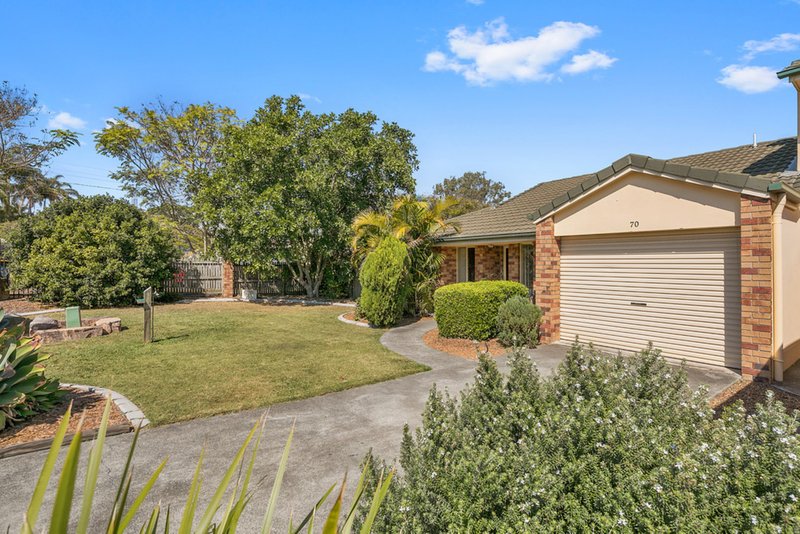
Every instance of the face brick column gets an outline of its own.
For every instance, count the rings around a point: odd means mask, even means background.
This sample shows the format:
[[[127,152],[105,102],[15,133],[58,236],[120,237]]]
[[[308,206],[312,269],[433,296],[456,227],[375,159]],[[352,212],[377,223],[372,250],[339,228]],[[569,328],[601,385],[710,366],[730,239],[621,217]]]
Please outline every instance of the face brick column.
[[[234,297],[234,265],[227,261],[223,262],[222,271],[222,297],[226,298],[230,298]]]
[[[520,245],[518,244],[508,245],[508,268],[509,280],[517,282],[520,282]]]
[[[502,258],[503,246],[478,246],[475,250],[475,281],[486,280],[502,280]]]
[[[439,276],[438,284],[443,285],[455,283],[457,279],[457,248],[453,247],[440,247],[436,249],[442,256],[442,263]]]
[[[772,245],[771,220],[772,209],[770,199],[760,199],[741,195],[741,298],[742,355],[741,370],[743,376],[767,381],[771,377],[772,343]]]
[[[554,223],[552,217],[536,224],[535,257],[535,280],[534,284],[536,304],[541,308],[543,314],[540,329],[540,335],[542,343],[551,343],[560,339],[560,244],[554,233]]]

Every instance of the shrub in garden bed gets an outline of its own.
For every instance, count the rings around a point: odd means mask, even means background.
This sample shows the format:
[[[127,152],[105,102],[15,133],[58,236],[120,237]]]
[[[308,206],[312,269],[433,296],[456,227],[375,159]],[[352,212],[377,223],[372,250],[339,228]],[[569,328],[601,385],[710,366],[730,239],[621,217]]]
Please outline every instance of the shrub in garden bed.
[[[782,405],[770,398],[750,416],[739,406],[729,409],[716,419],[704,393],[690,391],[685,371],[671,366],[652,348],[628,359],[611,357],[575,344],[551,380],[542,380],[523,351],[517,348],[510,359],[510,374],[505,381],[492,361],[482,356],[475,382],[458,401],[433,388],[423,415],[423,426],[412,434],[406,426],[401,452],[402,477],[393,486],[375,524],[379,532],[800,532],[800,443],[797,417],[788,415]]]
[[[358,305],[358,314],[366,319],[372,324],[379,327],[392,326],[402,317],[410,292],[407,276],[409,261],[407,246],[396,238],[390,236],[382,239],[376,249],[368,254],[361,268],[359,276],[362,290]]]
[[[52,409],[63,398],[63,392],[59,390],[59,380],[49,379],[44,377],[45,368],[43,364],[50,356],[39,352],[39,344],[32,338],[24,336],[24,323],[0,331],[0,429],[20,423],[39,413]],[[5,314],[0,309],[0,322]]]
[[[513,296],[498,308],[497,320],[498,340],[505,346],[520,346],[532,348],[538,346],[539,336],[539,327],[542,313],[539,307],[530,302],[529,297]]]
[[[464,338],[478,340],[485,340],[495,337],[497,333],[497,316],[499,307],[513,296],[528,297],[528,289],[520,283],[508,281],[480,281],[445,285],[437,289],[434,295],[435,316],[440,335],[449,338]]]

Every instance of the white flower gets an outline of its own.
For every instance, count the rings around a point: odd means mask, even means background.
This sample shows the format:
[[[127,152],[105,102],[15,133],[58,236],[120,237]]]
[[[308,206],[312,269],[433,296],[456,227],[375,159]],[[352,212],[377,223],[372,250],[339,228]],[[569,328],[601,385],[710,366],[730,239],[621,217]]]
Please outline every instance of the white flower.
[[[653,486],[654,490],[658,493],[661,493],[663,489],[661,485],[660,484],[656,484]]]
[[[756,517],[755,516],[751,516],[751,522],[753,525],[757,525],[758,523],[758,521]]]
[[[794,502],[797,502],[797,497],[792,493],[793,494],[789,494],[789,498]]]

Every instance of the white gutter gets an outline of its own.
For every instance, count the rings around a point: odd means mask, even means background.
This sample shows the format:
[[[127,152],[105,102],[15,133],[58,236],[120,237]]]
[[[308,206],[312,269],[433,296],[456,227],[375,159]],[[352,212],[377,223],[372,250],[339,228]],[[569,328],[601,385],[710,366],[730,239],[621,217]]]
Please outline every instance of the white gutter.
[[[773,327],[772,344],[773,362],[771,375],[773,380],[777,382],[783,382],[784,362],[784,353],[783,289],[782,244],[783,222],[783,214],[787,201],[787,196],[784,192],[780,196],[772,215],[772,246],[773,250],[772,259],[772,319]]]

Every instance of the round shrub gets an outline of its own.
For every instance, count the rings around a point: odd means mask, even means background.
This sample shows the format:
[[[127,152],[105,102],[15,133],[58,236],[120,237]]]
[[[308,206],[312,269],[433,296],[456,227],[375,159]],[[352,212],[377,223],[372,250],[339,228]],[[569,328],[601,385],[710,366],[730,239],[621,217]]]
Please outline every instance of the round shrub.
[[[358,311],[372,324],[381,327],[390,326],[394,324],[401,318],[409,296],[409,287],[407,279],[407,272],[409,261],[407,246],[396,238],[390,236],[383,239],[375,250],[367,256],[360,270],[359,277],[362,287],[362,291],[359,301]]]
[[[507,281],[480,281],[451,284],[438,288],[434,294],[435,319],[441,336],[449,338],[464,338],[476,340],[485,340],[495,337],[497,333],[497,316],[499,307],[510,298],[515,296],[528,297],[528,290],[523,284]]]
[[[80,305],[89,307],[129,305],[149,286],[156,288],[173,273],[172,263],[177,257],[178,253],[169,233],[162,229],[140,209],[123,200],[104,195],[65,200],[53,204],[32,217],[21,220],[19,227],[11,236],[12,266],[15,282],[18,286],[34,289],[39,300],[67,305]]]
[[[498,308],[497,321],[498,340],[505,346],[525,346],[532,349],[538,344],[539,334],[539,326],[541,319],[541,311],[539,307],[531,303],[528,297],[513,296]]]

